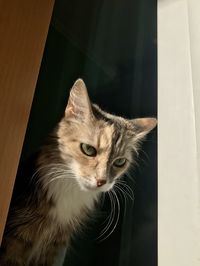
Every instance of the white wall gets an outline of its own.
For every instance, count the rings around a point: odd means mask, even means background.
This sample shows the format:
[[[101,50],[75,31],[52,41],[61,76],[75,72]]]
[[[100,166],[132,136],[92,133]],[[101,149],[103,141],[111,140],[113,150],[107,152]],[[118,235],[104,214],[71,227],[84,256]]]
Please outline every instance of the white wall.
[[[159,266],[200,266],[200,237],[199,184],[198,165],[200,137],[200,110],[198,104],[200,105],[200,59],[200,0],[158,0],[158,80],[159,144],[158,179],[159,184],[158,188],[159,212],[159,248],[158,252],[159,256]]]

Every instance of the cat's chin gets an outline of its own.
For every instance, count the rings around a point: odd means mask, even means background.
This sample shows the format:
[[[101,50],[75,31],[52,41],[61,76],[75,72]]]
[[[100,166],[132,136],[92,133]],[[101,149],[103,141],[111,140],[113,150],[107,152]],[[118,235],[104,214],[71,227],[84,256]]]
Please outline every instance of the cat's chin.
[[[90,192],[90,191],[97,192],[99,191],[98,187],[89,185],[88,184],[80,183],[79,181],[79,186],[81,191]]]
[[[113,183],[109,183],[104,185],[101,187],[94,186],[87,184],[81,183],[79,182],[80,191],[81,190],[87,192],[94,192],[98,193],[102,192],[106,192],[112,189],[114,185]]]

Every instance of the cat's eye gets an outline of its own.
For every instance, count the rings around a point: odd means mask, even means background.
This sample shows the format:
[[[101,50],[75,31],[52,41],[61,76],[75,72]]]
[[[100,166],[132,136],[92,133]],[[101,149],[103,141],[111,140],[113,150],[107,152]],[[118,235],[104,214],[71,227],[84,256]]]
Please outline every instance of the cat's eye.
[[[114,166],[119,167],[123,167],[124,166],[126,162],[126,158],[119,158],[115,160],[113,164]]]
[[[81,142],[80,148],[81,146],[81,150],[85,155],[93,157],[96,156],[97,152],[95,148],[92,146],[88,144],[82,143]]]

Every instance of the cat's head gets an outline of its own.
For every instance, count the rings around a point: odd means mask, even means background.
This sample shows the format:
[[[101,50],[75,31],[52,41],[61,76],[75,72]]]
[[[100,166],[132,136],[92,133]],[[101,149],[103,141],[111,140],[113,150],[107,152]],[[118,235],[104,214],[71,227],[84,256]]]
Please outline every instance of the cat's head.
[[[107,191],[111,189],[115,183],[128,169],[134,162],[134,156],[137,152],[140,142],[144,139],[145,135],[155,127],[157,122],[155,118],[143,118],[130,120],[104,112],[98,106],[91,104],[86,87],[83,81],[79,78],[72,87],[70,94],[64,117],[60,123],[58,131],[59,143],[59,148],[61,152],[62,159],[70,164],[73,175],[82,190]]]

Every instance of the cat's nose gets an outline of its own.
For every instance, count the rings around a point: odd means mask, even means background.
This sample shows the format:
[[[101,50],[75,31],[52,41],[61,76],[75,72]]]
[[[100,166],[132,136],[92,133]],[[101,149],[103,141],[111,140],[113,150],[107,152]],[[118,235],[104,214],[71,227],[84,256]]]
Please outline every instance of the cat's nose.
[[[104,185],[105,183],[106,185],[106,180],[104,179],[97,179],[97,187],[100,187]]]

